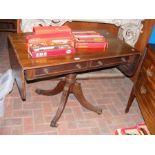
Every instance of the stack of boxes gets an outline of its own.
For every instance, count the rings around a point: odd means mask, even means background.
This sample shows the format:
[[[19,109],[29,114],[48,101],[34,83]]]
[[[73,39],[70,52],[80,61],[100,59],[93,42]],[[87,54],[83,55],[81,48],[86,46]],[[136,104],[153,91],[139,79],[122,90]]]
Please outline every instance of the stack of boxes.
[[[27,45],[28,51],[28,52],[31,56],[33,58],[45,57],[59,55],[71,54],[75,52],[74,45],[74,39],[70,28],[66,26],[58,26],[50,27],[52,26],[48,26],[46,27],[34,27],[33,32],[35,32],[31,35],[27,35],[26,38]]]
[[[52,56],[61,55],[71,54],[75,53],[75,48],[103,48],[105,49],[107,47],[108,43],[104,37],[95,31],[74,31],[72,32],[70,28],[67,26],[47,26],[43,27],[34,27],[33,30],[33,34],[29,35],[26,36],[26,40],[29,56],[30,54],[32,58],[36,58]]]
[[[103,48],[105,49],[108,45],[108,43],[104,37],[104,36],[95,31],[75,31],[71,32],[73,33],[75,40],[75,47],[78,48]]]

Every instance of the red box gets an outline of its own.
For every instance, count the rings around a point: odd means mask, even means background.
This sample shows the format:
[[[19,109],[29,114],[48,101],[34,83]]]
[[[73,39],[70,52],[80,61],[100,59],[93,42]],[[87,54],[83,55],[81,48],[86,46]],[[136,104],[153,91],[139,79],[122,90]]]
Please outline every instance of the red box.
[[[74,31],[73,34],[75,38],[76,42],[104,42],[105,40],[104,36],[103,36],[97,32],[95,31]]]
[[[27,35],[26,37],[26,41],[27,47],[28,49],[31,45],[40,44],[49,46],[50,45],[62,45],[67,44],[73,47],[74,47],[74,38],[72,34],[60,33],[56,34],[39,34]]]
[[[37,34],[27,35],[26,38],[26,42],[29,43],[33,44],[37,43],[48,42],[55,40],[63,40],[67,39],[71,41],[75,40],[74,39],[73,35],[72,34],[60,33],[55,34],[57,33],[53,34]]]
[[[82,43],[76,42],[75,45],[76,48],[103,48],[104,49],[108,47],[108,42],[104,41],[106,42],[94,43]]]
[[[35,34],[46,34],[61,33],[67,33],[65,34],[70,33],[71,33],[71,29],[67,26],[42,26],[40,27],[33,27],[33,32],[35,32]]]
[[[75,38],[75,48],[99,48],[106,49],[104,48],[108,47],[108,43],[104,37],[105,36],[103,36],[99,33],[95,31],[74,31],[72,32]]]
[[[63,48],[55,49],[49,50],[51,49],[47,50],[43,50],[35,51],[34,49],[30,48],[28,51],[32,58],[39,58],[43,57],[56,56],[67,55],[74,54],[75,53],[75,49],[72,47],[68,48]]]
[[[136,126],[130,127],[128,128],[118,129],[115,131],[115,135],[150,135],[150,133],[147,128],[147,126],[143,123],[144,124],[139,124]]]
[[[106,41],[104,37],[103,36],[100,36],[96,37],[75,37],[75,41],[78,42],[105,42]]]
[[[72,31],[73,35],[94,35],[99,34],[99,35],[101,34],[95,31]]]

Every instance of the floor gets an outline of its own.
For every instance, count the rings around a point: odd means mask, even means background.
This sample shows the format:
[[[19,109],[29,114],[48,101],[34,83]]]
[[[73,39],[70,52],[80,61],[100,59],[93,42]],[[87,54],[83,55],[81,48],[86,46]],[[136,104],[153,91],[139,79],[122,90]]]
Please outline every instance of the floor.
[[[102,79],[79,80],[82,85],[84,94],[89,102],[95,105],[102,107],[103,111],[102,115],[98,115],[83,108],[74,97],[73,95],[70,95],[66,107],[63,114],[58,123],[58,128],[53,128],[49,126],[51,120],[55,114],[58,107],[61,94],[54,96],[50,97],[40,96],[35,93],[35,89],[38,88],[46,89],[54,87],[58,82],[58,80],[50,80],[37,82],[26,85],[27,93],[27,101],[22,101],[19,94],[16,84],[14,84],[13,90],[5,99],[5,112],[4,117],[0,117],[0,134],[3,135],[7,134],[11,135],[24,134],[35,134],[70,135],[112,135],[117,128],[123,128],[131,126],[135,126],[136,124],[144,122],[137,104],[136,99],[128,114],[125,114],[124,112],[126,105],[132,86],[132,82],[127,78],[104,78]],[[0,33],[0,74],[10,68],[9,64],[9,60],[8,51],[5,38],[7,34]]]

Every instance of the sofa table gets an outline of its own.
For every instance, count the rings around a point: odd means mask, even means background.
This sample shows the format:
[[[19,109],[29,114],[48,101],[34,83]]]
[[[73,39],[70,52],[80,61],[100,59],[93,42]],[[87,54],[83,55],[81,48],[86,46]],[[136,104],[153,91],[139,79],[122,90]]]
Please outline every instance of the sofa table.
[[[13,75],[15,79],[22,99],[26,101],[26,81],[36,80],[48,77],[65,76],[65,80],[60,81],[54,90],[43,90],[37,89],[36,92],[40,95],[55,95],[63,91],[59,107],[55,116],[51,122],[51,127],[56,127],[59,119],[66,105],[69,94],[73,93],[82,106],[89,110],[93,111],[99,114],[102,114],[102,109],[94,106],[87,101],[84,96],[80,83],[76,82],[76,76],[78,73],[94,71],[97,69],[102,69],[110,67],[116,67],[127,76],[132,76],[135,72],[138,66],[141,56],[140,52],[135,49],[122,41],[116,38],[110,37],[107,38],[109,45],[106,50],[98,49],[76,49],[75,54],[62,56],[58,56],[42,58],[37,58],[35,59],[30,57],[27,51],[26,44],[26,40],[25,38],[27,34],[22,33],[20,34],[10,34],[8,38],[9,50],[10,63],[13,71]]]

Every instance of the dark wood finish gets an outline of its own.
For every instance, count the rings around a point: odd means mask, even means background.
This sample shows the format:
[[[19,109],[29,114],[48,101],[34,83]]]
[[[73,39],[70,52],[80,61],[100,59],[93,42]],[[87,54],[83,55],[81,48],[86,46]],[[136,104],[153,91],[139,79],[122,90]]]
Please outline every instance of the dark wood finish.
[[[21,20],[11,19],[0,19],[0,31],[7,32],[18,32],[20,25],[19,27],[18,22]]]
[[[130,57],[130,63],[124,65],[120,65],[116,67],[127,76],[129,77],[133,77],[136,73],[138,65],[139,65],[141,58],[139,55],[137,55],[133,57]],[[124,58],[124,62],[128,59]],[[136,65],[137,67],[135,67]]]
[[[62,91],[63,91],[59,108],[54,118],[51,123],[51,126],[55,126],[63,111],[65,107],[69,93],[73,93],[82,106],[88,109],[97,113],[101,113],[101,109],[90,104],[84,97],[80,84],[76,82],[76,74],[80,72],[87,71],[92,71],[97,69],[101,69],[109,67],[118,67],[125,75],[130,76],[134,73],[138,65],[139,64],[134,62],[139,61],[140,56],[141,56],[140,52],[128,45],[122,41],[114,37],[109,36],[107,39],[109,43],[109,47],[105,51],[100,49],[76,49],[75,54],[71,55],[59,56],[55,57],[39,58],[34,59],[29,56],[27,50],[26,45],[25,34],[9,34],[9,42],[10,46],[9,51],[11,64],[12,68],[15,73],[17,72],[21,74],[14,74],[22,99],[25,99],[25,79],[28,81],[42,78],[47,77],[52,77],[60,75],[66,76],[65,81],[61,81],[54,90],[41,90],[37,89],[36,92],[43,95],[54,95]],[[17,64],[17,68],[13,63]]]
[[[106,64],[101,65],[101,68],[105,66],[107,66],[106,67],[119,65],[124,64],[131,63],[132,58],[136,56],[140,56],[141,55],[138,50],[135,49],[128,45],[122,41],[116,38],[111,37],[107,39],[109,43],[109,47],[105,50],[95,49],[87,50],[89,49],[76,49],[76,53],[74,55],[70,55],[55,57],[40,58],[36,59],[32,59],[28,54],[26,46],[25,34],[20,33],[22,34],[10,34],[9,37],[9,41],[14,49],[15,53],[17,56],[20,63],[25,71],[28,71],[32,69],[35,69],[47,67],[54,67],[62,65],[66,65],[66,68],[69,63],[71,67],[79,63],[81,64],[84,63],[88,64],[89,68],[92,61],[104,60],[104,63],[106,60]],[[80,58],[80,60],[76,60],[75,58]],[[84,70],[91,69],[86,67],[88,69],[84,69]],[[81,71],[80,67],[79,70]],[[98,67],[99,66],[95,67],[98,68]],[[78,66],[77,69],[78,71]],[[83,69],[83,65],[82,68]]]
[[[128,101],[128,103],[125,112],[128,112],[131,106],[134,99],[135,97],[137,100],[146,124],[151,134],[155,134],[155,45],[151,45],[150,43],[147,48],[146,54],[144,54],[144,58],[136,81],[134,85]]]

